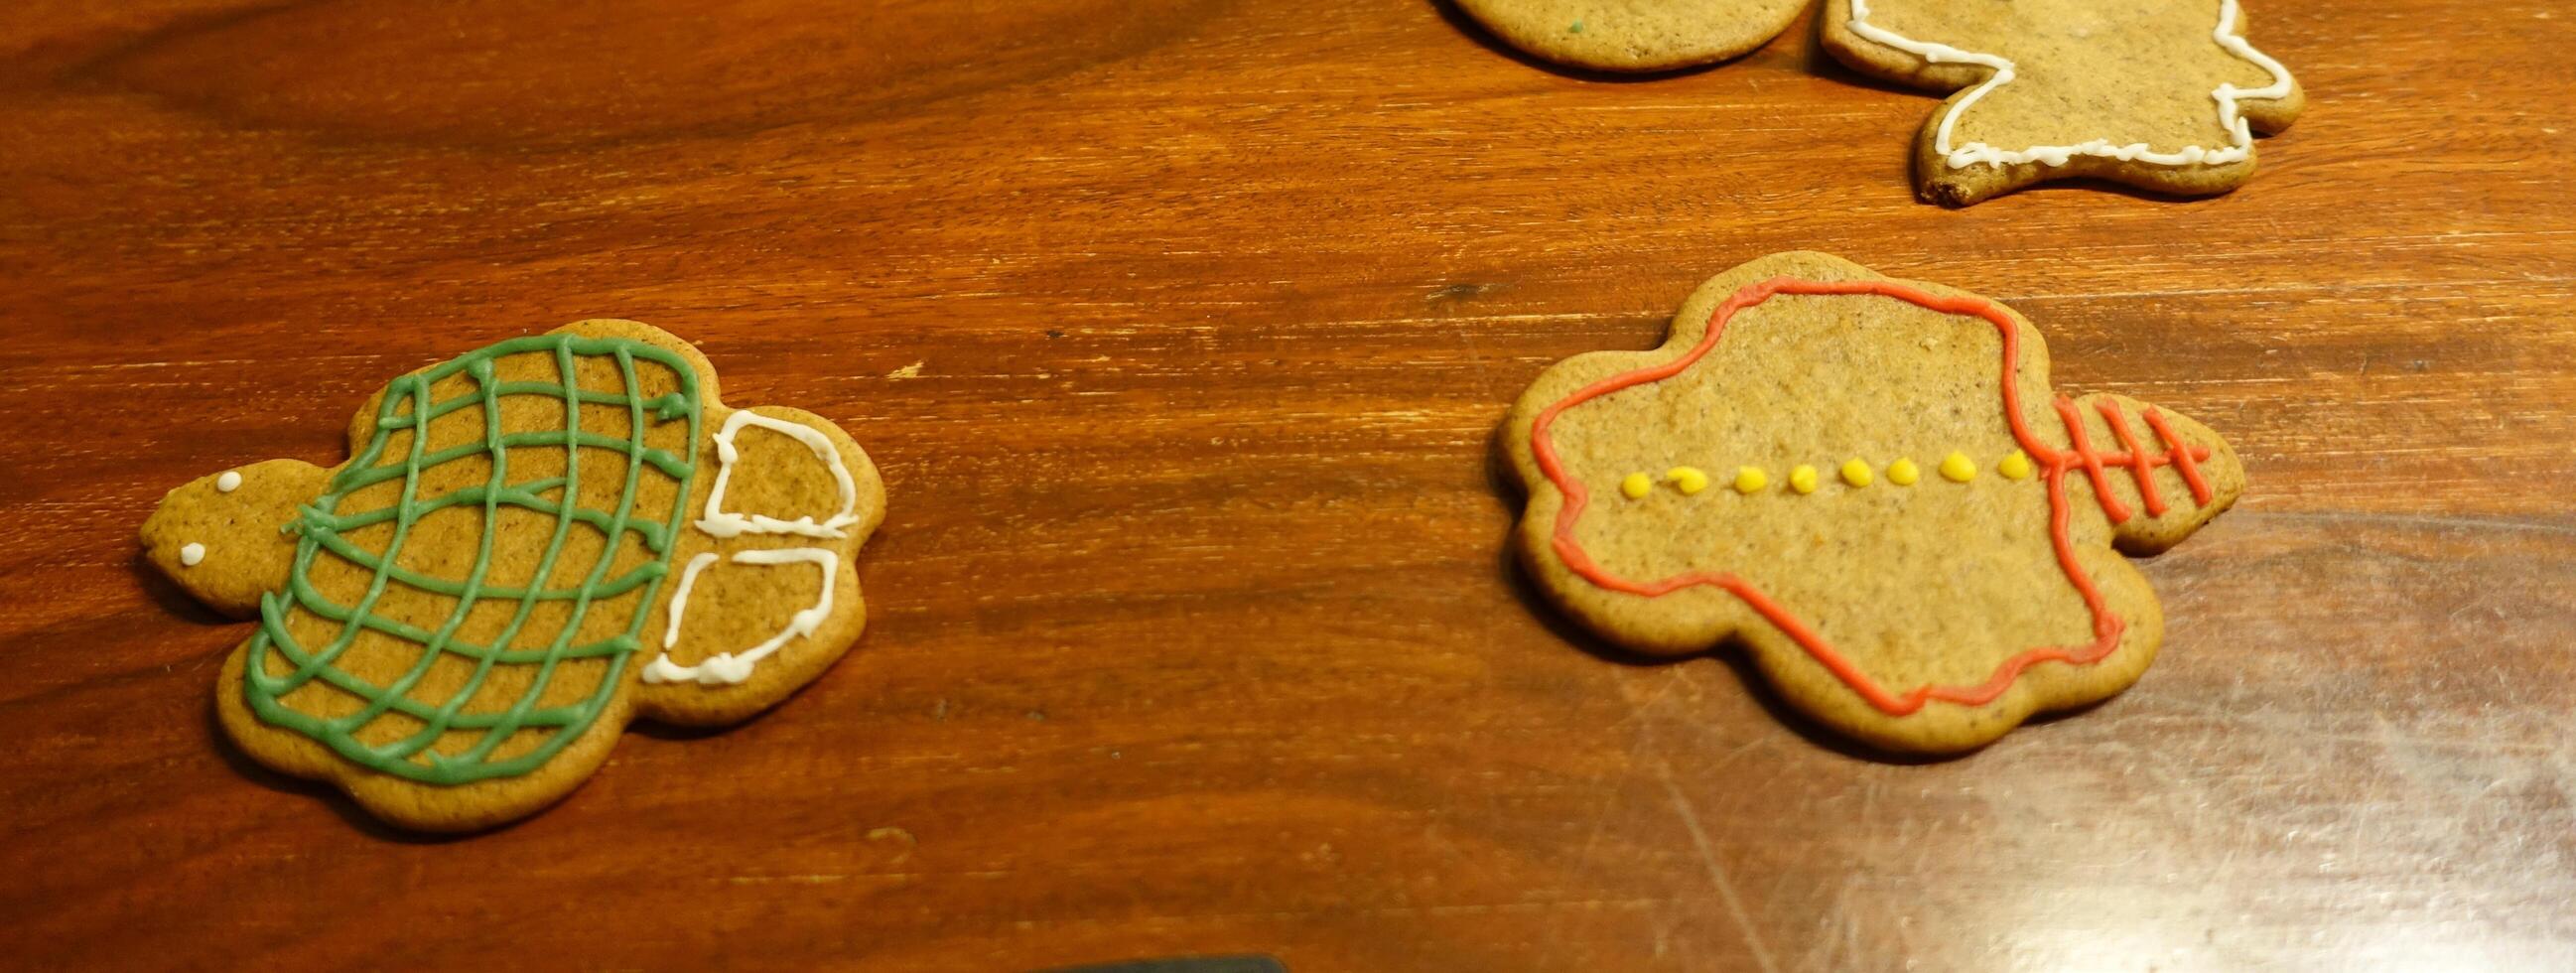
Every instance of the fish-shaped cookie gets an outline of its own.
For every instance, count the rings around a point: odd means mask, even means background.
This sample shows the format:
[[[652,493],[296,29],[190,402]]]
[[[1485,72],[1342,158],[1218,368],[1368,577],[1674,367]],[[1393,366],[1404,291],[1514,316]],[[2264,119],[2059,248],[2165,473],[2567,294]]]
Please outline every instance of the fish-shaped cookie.
[[[1515,540],[1540,589],[1562,610],[1614,642],[1641,653],[1682,656],[1738,641],[1788,702],[1835,730],[1888,750],[1939,753],[1978,748],[2039,712],[2079,707],[2122,691],[2142,674],[2163,640],[2162,610],[2145,579],[2123,555],[2163,551],[2233,504],[2245,486],[2242,466],[2226,443],[2199,422],[2121,395],[2066,396],[2050,388],[2046,347],[2030,323],[2003,305],[1941,285],[1889,279],[1838,257],[1804,252],[1767,256],[1708,281],[1686,302],[1658,350],[1583,354],[1547,369],[1511,410],[1501,442],[1529,497]]]

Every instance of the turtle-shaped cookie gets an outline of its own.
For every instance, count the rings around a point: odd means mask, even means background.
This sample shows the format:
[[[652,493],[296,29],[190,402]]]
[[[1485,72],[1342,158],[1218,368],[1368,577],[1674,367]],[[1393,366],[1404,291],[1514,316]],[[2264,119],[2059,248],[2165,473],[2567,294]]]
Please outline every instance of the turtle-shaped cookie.
[[[853,558],[883,516],[883,484],[864,452],[831,422],[792,408],[722,406],[713,368],[689,343],[636,321],[591,320],[493,345],[392,381],[350,423],[351,460],[329,470],[292,460],[269,460],[202,478],[171,492],[140,530],[148,561],[197,598],[227,614],[258,617],[260,626],[226,658],[215,693],[221,725],[248,753],[282,772],[332,782],[382,819],[422,830],[469,830],[520,818],[566,795],[602,763],[626,724],[637,717],[697,726],[734,723],[769,707],[819,675],[857,639],[865,620]]]

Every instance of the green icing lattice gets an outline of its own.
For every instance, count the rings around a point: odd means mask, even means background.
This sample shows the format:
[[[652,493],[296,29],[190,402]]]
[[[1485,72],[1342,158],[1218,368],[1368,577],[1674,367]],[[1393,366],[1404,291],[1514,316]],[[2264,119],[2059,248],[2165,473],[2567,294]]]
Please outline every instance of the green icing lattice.
[[[302,732],[361,765],[411,780],[446,785],[529,773],[579,737],[608,706],[665,576],[693,482],[702,412],[695,372],[686,360],[665,348],[633,340],[553,334],[507,340],[387,385],[371,442],[286,529],[300,536],[286,592],[262,596],[262,625],[249,644],[244,687],[251,710],[264,722]],[[427,577],[395,563],[413,524],[439,509],[481,506],[480,545],[467,578]],[[506,505],[554,518],[556,523],[527,588],[487,585],[501,509]],[[417,662],[393,683],[375,686],[333,663],[368,630],[421,646]],[[458,604],[435,631],[374,614],[376,602],[394,583],[455,598]],[[625,455],[625,479],[615,511],[582,507],[579,454],[586,447]],[[560,661],[609,658],[607,674],[587,697],[568,705],[536,707]],[[598,530],[608,539],[579,587],[545,589],[576,522]],[[323,557],[341,560],[373,576],[357,605],[342,605],[322,595],[310,584],[310,568]],[[536,666],[528,686],[505,711],[461,714],[496,666]],[[541,396],[562,404],[563,428],[503,433],[500,403],[512,396]],[[476,455],[490,459],[487,482],[426,499],[417,496],[423,471]],[[622,632],[601,641],[573,646],[593,599],[617,597],[642,589]],[[358,712],[326,719],[288,707],[281,697],[316,680],[364,700]],[[442,656],[460,657],[475,666],[464,687],[439,704],[412,698],[409,692]],[[512,484],[507,479],[508,448],[564,448],[565,476]],[[429,451],[429,421],[470,407],[482,409],[483,440]],[[454,637],[476,605],[486,601],[516,602],[515,615],[490,645],[479,645]],[[510,648],[538,602],[570,601],[569,617],[543,648]],[[514,354],[552,355],[561,383],[495,381],[494,361]],[[646,464],[677,482],[667,517],[637,519],[637,486]],[[289,633],[286,619],[297,609],[341,625],[336,638],[318,648],[303,647]],[[613,357],[625,389],[606,393],[579,387],[578,359]],[[659,422],[687,419],[687,451],[683,456],[644,445],[647,413]],[[582,430],[582,405],[622,406],[629,414],[628,437]],[[340,505],[353,491],[400,479],[400,498],[392,507],[342,512]],[[666,366],[677,376],[677,391],[647,399],[636,394],[638,359]],[[372,745],[357,739],[358,732],[391,712],[424,724],[402,739]],[[653,559],[612,579],[605,577],[625,534],[632,532]],[[552,736],[527,754],[495,761],[489,755],[522,730],[553,730]],[[386,550],[370,551],[342,535],[380,523],[393,525]],[[447,731],[485,730],[473,747],[452,756],[430,749]],[[431,401],[433,384],[461,373],[473,380],[474,391],[443,401]],[[393,431],[414,429],[407,456],[379,463]],[[273,650],[293,671],[272,675],[266,663]]]

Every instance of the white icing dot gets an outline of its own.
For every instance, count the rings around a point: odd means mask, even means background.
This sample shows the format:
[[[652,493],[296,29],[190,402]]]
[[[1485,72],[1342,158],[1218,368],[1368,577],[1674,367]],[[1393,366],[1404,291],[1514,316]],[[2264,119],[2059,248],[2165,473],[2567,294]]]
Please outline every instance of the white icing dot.
[[[179,551],[180,560],[183,566],[195,566],[203,560],[206,552],[202,544],[190,543],[183,546]]]
[[[236,471],[226,471],[219,475],[215,484],[219,492],[228,493],[232,492],[240,487],[243,481],[241,474]]]

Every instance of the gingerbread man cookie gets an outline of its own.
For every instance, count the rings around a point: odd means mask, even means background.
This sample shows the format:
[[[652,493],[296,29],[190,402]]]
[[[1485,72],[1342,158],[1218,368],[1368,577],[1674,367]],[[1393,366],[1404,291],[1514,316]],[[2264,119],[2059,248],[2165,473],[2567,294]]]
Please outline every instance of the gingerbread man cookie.
[[[2253,133],[2285,130],[2302,110],[2305,96],[2286,68],[2245,41],[2238,0],[2154,0],[2119,5],[2069,0],[1826,0],[1822,43],[1840,60],[1864,74],[1953,95],[1935,111],[1918,136],[1914,169],[1921,198],[1960,207],[2045,180],[2091,177],[2184,196],[2223,193],[2247,181],[2255,167]]]
[[[1828,254],[1784,253],[1745,264],[1704,284],[1679,311],[1666,344],[1654,351],[1585,353],[1547,369],[1512,409],[1501,439],[1529,499],[1515,542],[1547,598],[1586,626],[1639,653],[1682,656],[1737,642],[1789,703],[1839,732],[1888,750],[1946,754],[1986,745],[2035,713],[2078,707],[2119,693],[2147,668],[2163,635],[2160,607],[2144,578],[2122,555],[2161,552],[2231,505],[2243,489],[2243,469],[2226,443],[2200,423],[2120,395],[2067,396],[2051,392],[2045,345],[2029,323],[2006,307],[1953,288],[1887,278]]]
[[[470,830],[518,819],[566,795],[599,766],[631,719],[718,726],[749,718],[816,678],[857,640],[865,620],[853,559],[884,514],[883,484],[864,452],[834,424],[796,409],[724,407],[713,368],[688,342],[634,321],[594,320],[499,343],[393,381],[350,422],[351,460],[327,470],[294,460],[269,460],[203,478],[171,492],[140,530],[148,562],[202,602],[260,624],[226,659],[215,692],[221,726],[248,754],[283,773],[332,782],[385,821],[425,830]]]
[[[1677,69],[1727,60],[1759,48],[1788,27],[1810,0],[1458,0],[1459,6],[1503,40],[1528,53],[1558,63],[1606,71],[1647,72]]]

